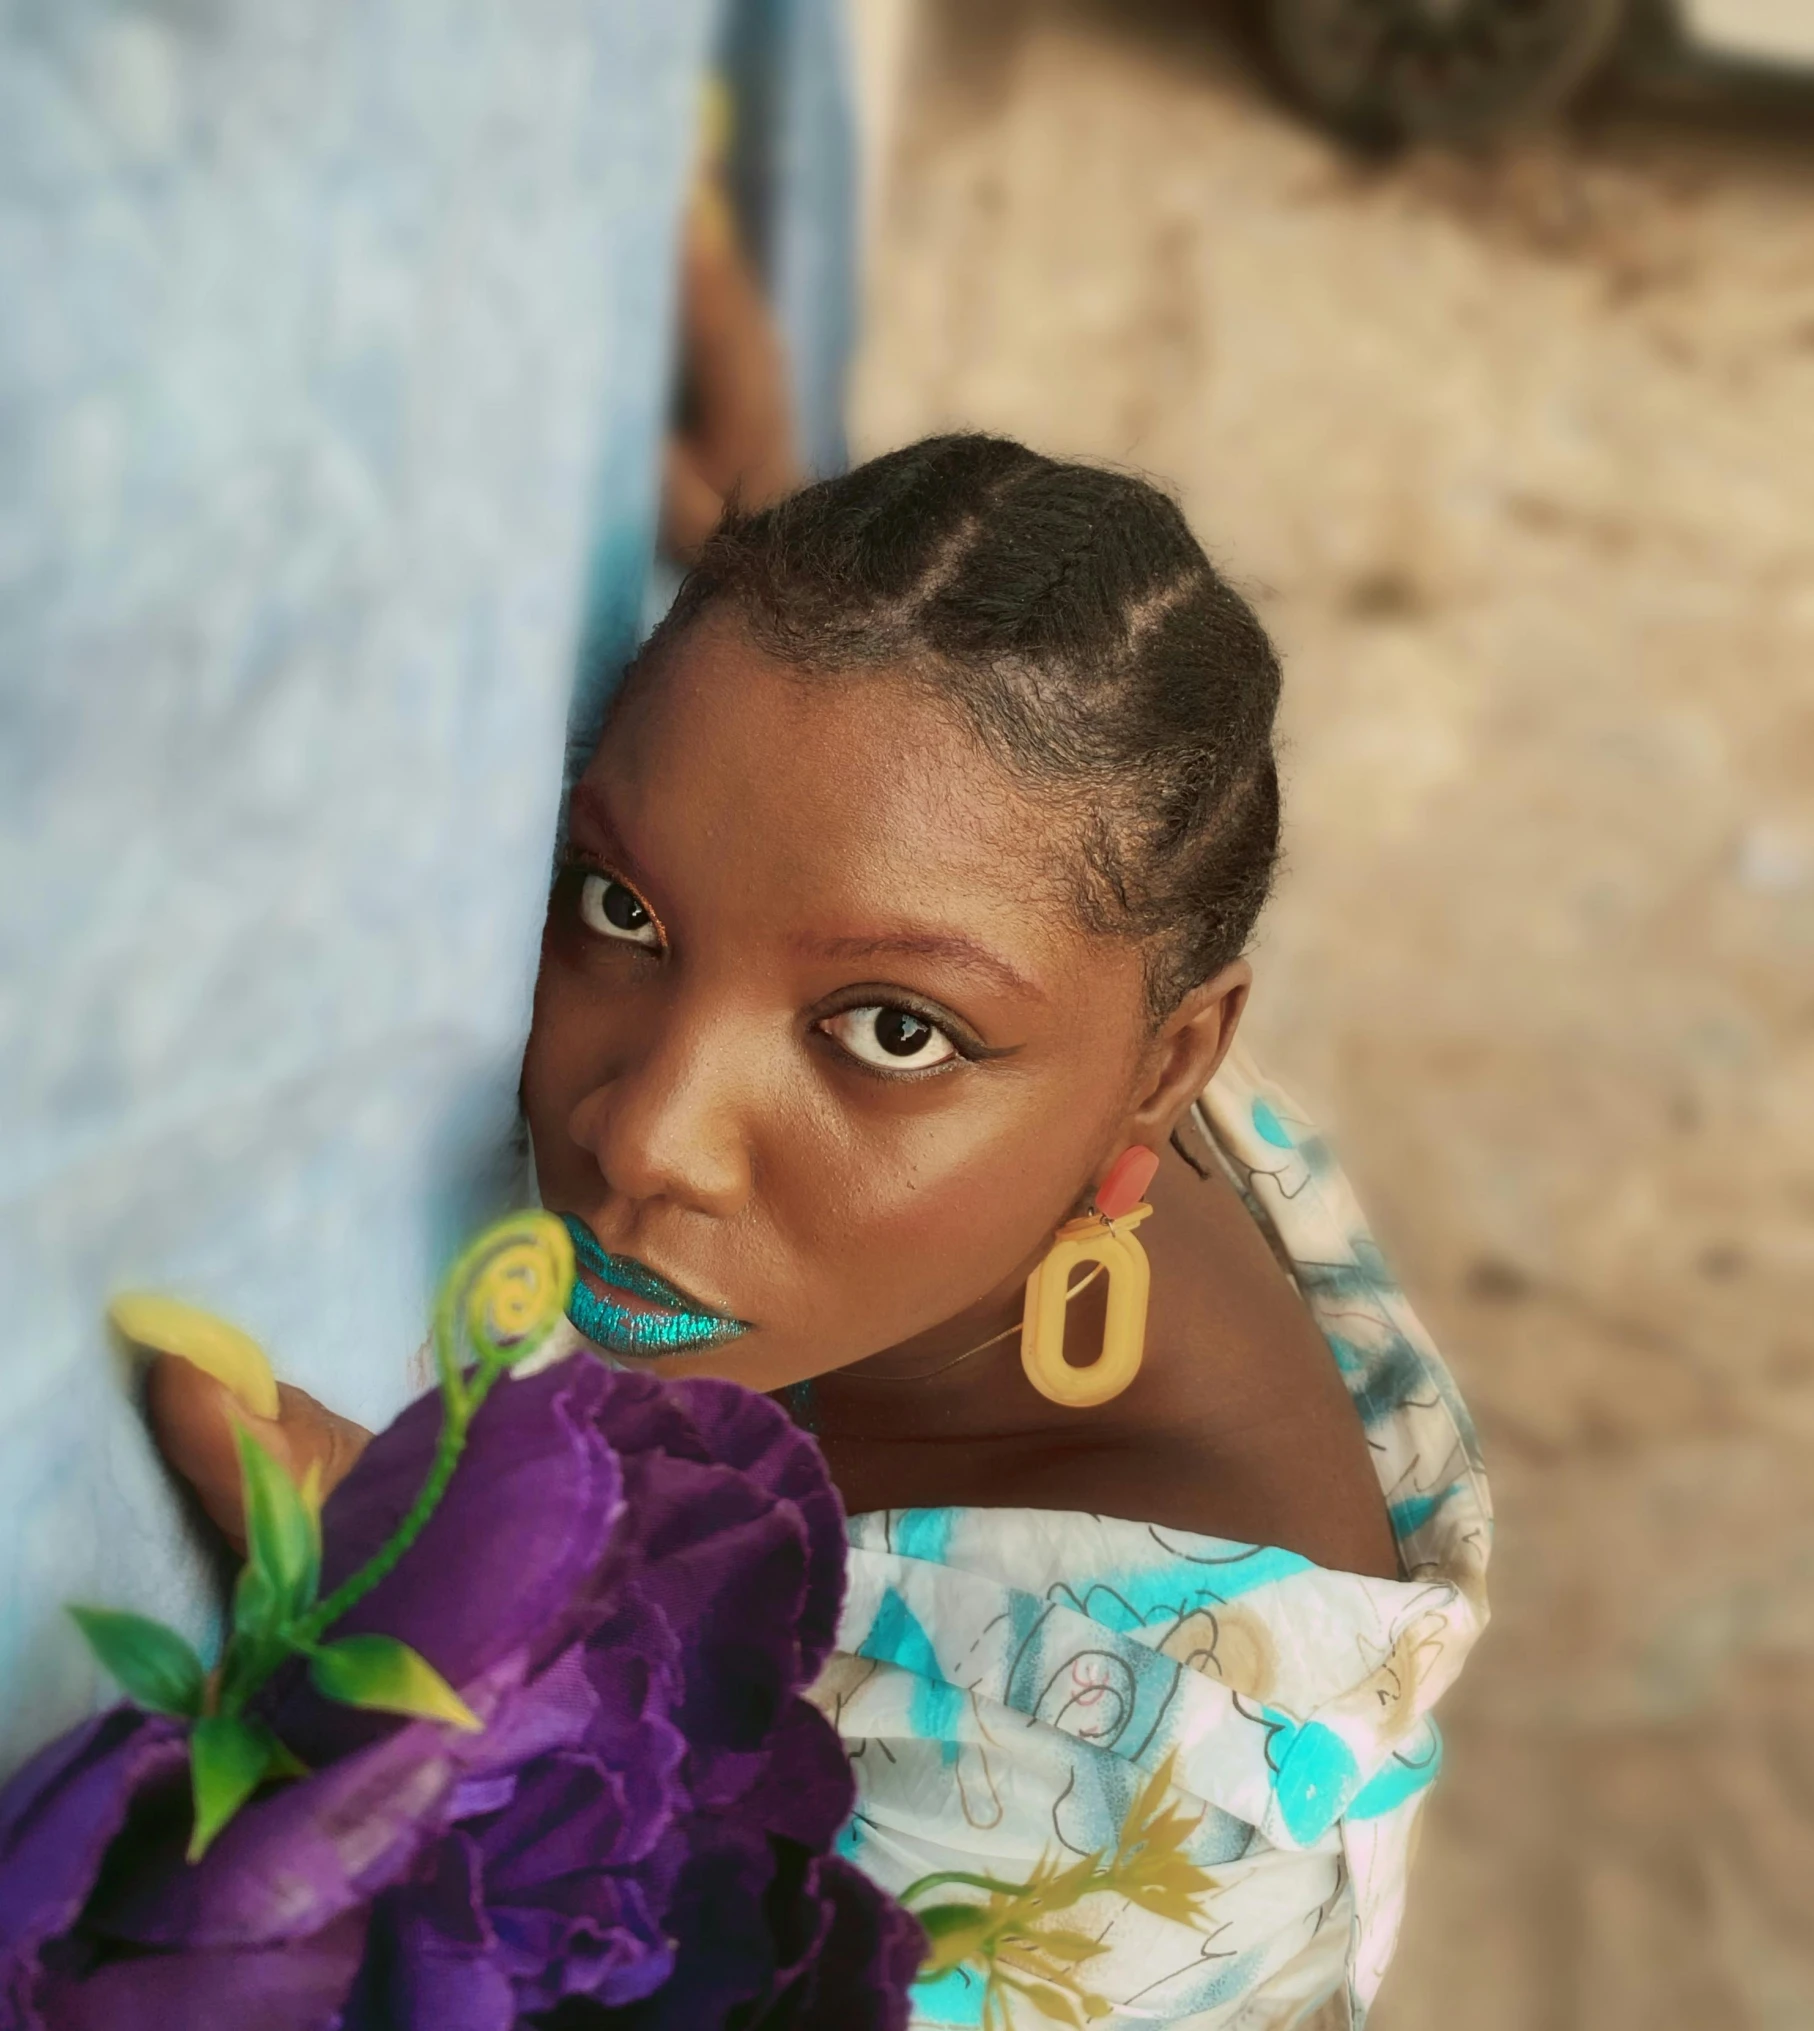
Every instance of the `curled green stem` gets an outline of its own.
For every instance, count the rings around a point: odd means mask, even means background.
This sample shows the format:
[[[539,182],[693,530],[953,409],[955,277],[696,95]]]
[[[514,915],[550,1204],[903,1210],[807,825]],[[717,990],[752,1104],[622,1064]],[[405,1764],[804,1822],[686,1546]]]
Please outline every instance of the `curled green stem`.
[[[473,1419],[499,1377],[544,1341],[564,1314],[574,1275],[570,1240],[561,1224],[543,1212],[510,1217],[485,1232],[461,1254],[444,1279],[435,1308],[432,1337],[443,1406],[442,1424],[430,1470],[413,1505],[389,1540],[336,1590],[283,1632],[292,1646],[305,1650],[385,1579],[417,1540],[441,1501],[465,1447]],[[463,1342],[478,1356],[476,1368],[463,1375],[459,1361]]]
[[[457,1399],[443,1386],[444,1418],[430,1470],[415,1501],[390,1539],[334,1592],[290,1628],[289,1637],[298,1648],[307,1648],[388,1576],[419,1537],[441,1501],[465,1447],[471,1422],[502,1370],[481,1369],[468,1387],[455,1378]]]

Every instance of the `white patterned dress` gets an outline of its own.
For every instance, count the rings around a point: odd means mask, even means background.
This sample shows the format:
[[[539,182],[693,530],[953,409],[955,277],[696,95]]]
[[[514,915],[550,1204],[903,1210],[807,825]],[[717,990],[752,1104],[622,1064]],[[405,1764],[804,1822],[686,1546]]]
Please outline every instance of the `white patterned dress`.
[[[1102,2025],[1257,2031],[1306,2023],[1361,2025],[1397,1939],[1416,1822],[1443,1751],[1431,1710],[1482,1631],[1492,1509],[1471,1425],[1444,1365],[1384,1266],[1342,1173],[1285,1097],[1237,1054],[1193,1108],[1179,1145],[1197,1164],[1222,1163],[1321,1327],[1361,1414],[1407,1576],[1397,1582],[1327,1570],[1291,1553],[1078,1512],[953,1508],[876,1512],[851,1518],[849,1583],[838,1646],[812,1696],[839,1728],[858,1774],[858,1804],[843,1851],[888,1890],[946,1868],[1023,1881],[1041,1859],[1110,1847],[1146,1776],[1175,1751],[1179,1802],[1201,1820],[1185,1852],[1213,1878],[1201,1926],[1184,1925],[1102,1896],[1066,1920],[1107,1947],[1083,1969],[1086,1986],[1114,2006]],[[915,1991],[914,2031],[980,2024],[982,1981],[959,1970]],[[1048,2023],[1025,2004],[1014,2024]]]

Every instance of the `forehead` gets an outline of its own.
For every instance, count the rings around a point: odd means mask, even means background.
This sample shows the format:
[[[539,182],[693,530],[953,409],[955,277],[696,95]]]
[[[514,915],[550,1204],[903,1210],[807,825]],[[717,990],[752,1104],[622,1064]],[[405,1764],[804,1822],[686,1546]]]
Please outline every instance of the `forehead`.
[[[762,653],[715,616],[692,628],[641,676],[613,716],[586,778],[637,852],[662,861],[706,849],[729,883],[759,867],[764,888],[781,885],[801,908],[817,913],[858,906],[994,920],[998,928],[1070,945],[1081,934],[1067,905],[1071,827],[988,755],[953,705],[890,673],[803,676]]]

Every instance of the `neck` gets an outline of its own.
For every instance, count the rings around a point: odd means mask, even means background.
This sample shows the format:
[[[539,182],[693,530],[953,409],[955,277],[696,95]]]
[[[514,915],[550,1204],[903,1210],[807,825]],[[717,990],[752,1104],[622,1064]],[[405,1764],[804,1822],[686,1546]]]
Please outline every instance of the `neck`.
[[[924,1443],[1015,1441],[1042,1438],[1056,1431],[1079,1437],[1079,1412],[1048,1401],[1031,1387],[1022,1369],[1020,1335],[1025,1285],[1018,1280],[980,1305],[926,1334],[816,1379],[811,1388],[817,1433],[827,1443],[904,1446]],[[1101,1346],[1106,1286],[1082,1290],[1068,1308],[1068,1343],[1084,1353]],[[1118,1400],[1088,1415],[1092,1430],[1133,1428],[1138,1422]]]

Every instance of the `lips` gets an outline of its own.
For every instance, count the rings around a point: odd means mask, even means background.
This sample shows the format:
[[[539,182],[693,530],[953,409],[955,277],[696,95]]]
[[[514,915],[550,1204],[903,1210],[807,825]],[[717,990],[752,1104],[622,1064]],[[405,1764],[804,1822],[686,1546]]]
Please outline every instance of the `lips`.
[[[579,1265],[604,1288],[603,1292],[576,1278],[568,1308],[570,1320],[589,1341],[611,1353],[649,1358],[699,1351],[743,1335],[749,1326],[702,1303],[634,1259],[610,1254],[578,1216],[562,1213]],[[639,1303],[613,1302],[613,1291]]]

